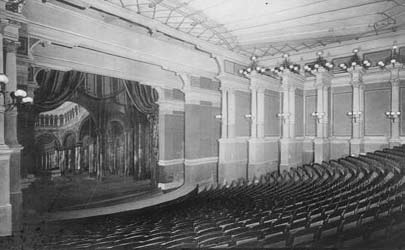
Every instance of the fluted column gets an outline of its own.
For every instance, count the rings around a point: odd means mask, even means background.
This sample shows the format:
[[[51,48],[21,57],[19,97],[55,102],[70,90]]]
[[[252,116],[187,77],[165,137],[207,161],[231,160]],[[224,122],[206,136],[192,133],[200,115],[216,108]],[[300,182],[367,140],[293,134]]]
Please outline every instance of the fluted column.
[[[364,69],[357,67],[357,68],[348,70],[351,76],[351,83],[353,90],[352,112],[354,117],[352,119],[352,137],[350,141],[350,153],[354,155],[358,155],[359,153],[363,151],[362,146],[363,140],[362,140],[364,133],[363,128],[364,130],[364,86],[362,77],[364,73]]]
[[[5,145],[5,133],[4,129],[5,117],[5,107],[3,106],[4,102],[4,97],[0,94],[0,215],[0,236],[12,235],[12,208],[10,198],[10,152],[7,145]],[[0,73],[4,73],[3,56],[3,31],[4,25],[0,23]],[[0,3],[0,7],[4,7],[5,2]]]
[[[228,108],[227,110],[228,104],[227,106],[228,100],[228,90],[225,88],[221,88],[221,129],[221,138],[223,139],[228,137]]]
[[[235,94],[234,90],[231,90],[231,88],[228,92],[228,138],[234,138],[236,135],[235,127],[236,125],[236,111]]]
[[[8,92],[7,97],[7,103],[11,103],[12,101],[11,97],[10,97],[9,93],[14,92],[17,88],[17,72],[16,55],[16,51],[18,46],[17,42],[6,40],[6,69],[6,73],[9,79],[9,82],[6,86],[6,91]],[[16,107],[7,112],[6,111],[5,133],[6,131],[5,140],[6,144],[10,146],[19,146],[17,139],[17,111]]]
[[[314,162],[319,163],[329,160],[330,154],[329,150],[328,131],[328,90],[331,83],[332,75],[325,70],[322,69],[315,73],[316,80],[315,85],[317,95],[316,112],[315,110],[316,118],[316,136],[314,140]]]
[[[391,68],[391,77],[390,81],[391,85],[391,110],[389,110],[395,114],[400,111],[400,104],[401,106],[400,97],[400,87],[399,89],[400,81],[399,73],[400,71],[400,66],[402,66],[403,65],[399,65]],[[398,119],[392,120],[391,121],[391,137],[389,141],[389,143],[390,147],[397,146],[401,145],[400,134],[400,117],[396,118]],[[405,114],[401,114],[399,115],[403,115]]]
[[[257,91],[257,120],[256,118],[257,126],[257,137],[259,138],[263,138],[264,136],[264,121],[265,111],[264,104],[265,106],[264,99],[264,89],[262,88],[258,88]]]
[[[250,137],[253,138],[257,138],[257,90],[255,87],[251,87],[251,115],[250,119],[251,123],[251,132]]]
[[[289,89],[288,85],[283,85],[282,88],[282,115],[283,113],[284,117],[282,117],[282,131],[281,138],[285,139],[290,138],[290,127],[289,123],[290,115],[290,104],[289,100],[290,96],[289,93]]]
[[[281,84],[283,95],[283,105],[282,109],[283,111],[280,118],[283,120],[282,135],[280,141],[280,170],[288,169],[288,168],[297,166],[302,164],[302,146],[298,145],[296,138],[295,129],[296,116],[295,112],[295,91],[298,86],[302,86],[305,79],[303,76],[287,71],[282,72],[282,86]]]

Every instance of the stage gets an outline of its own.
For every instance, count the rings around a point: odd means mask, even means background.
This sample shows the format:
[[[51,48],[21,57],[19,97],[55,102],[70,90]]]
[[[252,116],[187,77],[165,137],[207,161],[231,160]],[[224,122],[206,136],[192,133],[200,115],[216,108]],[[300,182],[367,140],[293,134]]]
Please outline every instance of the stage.
[[[159,188],[153,186],[150,180],[133,181],[133,177],[117,176],[104,177],[101,181],[91,177],[87,174],[80,175],[60,176],[52,180],[44,178],[39,179],[32,183],[28,188],[23,191],[23,199],[24,217],[39,217],[46,213],[51,213],[74,210],[78,210],[92,208],[97,208],[119,204],[131,201],[131,202],[148,197],[164,194]]]

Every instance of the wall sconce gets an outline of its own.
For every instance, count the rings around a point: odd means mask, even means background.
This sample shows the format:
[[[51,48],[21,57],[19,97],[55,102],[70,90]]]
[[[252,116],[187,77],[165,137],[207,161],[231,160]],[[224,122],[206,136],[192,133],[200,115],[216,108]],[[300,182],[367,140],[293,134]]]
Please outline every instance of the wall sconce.
[[[251,121],[254,120],[255,117],[251,114],[245,114],[245,118]]]
[[[9,111],[13,109],[16,106],[24,105],[25,104],[29,104],[33,103],[33,99],[32,97],[28,97],[26,91],[19,89],[16,90],[9,93],[9,94],[11,98],[11,103],[8,103],[8,99],[7,97],[8,91],[6,91],[6,85],[9,81],[7,76],[3,73],[0,73],[0,93],[3,97],[3,101],[4,101],[3,105],[5,106],[5,111]]]
[[[215,119],[222,120],[222,115],[218,114],[219,115],[215,115]]]
[[[347,111],[347,116],[350,116],[354,122],[354,123],[358,123],[357,122],[360,117],[362,113],[363,112],[357,111],[358,112],[350,111],[348,113]]]
[[[291,113],[279,113],[278,112],[277,117],[282,119],[283,121],[284,124],[288,118],[289,118],[290,114]]]
[[[323,112],[314,112],[311,114],[314,119],[316,119],[317,123],[320,123],[321,119],[325,116],[325,113]]]
[[[398,111],[396,112],[392,111],[389,111],[385,112],[386,117],[392,121],[394,123],[395,123],[395,119],[396,121],[397,117],[398,119],[401,113]]]

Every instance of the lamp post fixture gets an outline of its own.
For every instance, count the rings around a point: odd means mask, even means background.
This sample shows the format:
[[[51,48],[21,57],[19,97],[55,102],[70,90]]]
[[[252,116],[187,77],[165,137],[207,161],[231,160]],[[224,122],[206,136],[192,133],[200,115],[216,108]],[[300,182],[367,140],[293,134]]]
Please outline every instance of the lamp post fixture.
[[[27,92],[24,90],[19,89],[10,92],[6,91],[6,85],[8,84],[9,80],[7,76],[3,73],[0,73],[0,94],[2,95],[3,101],[1,104],[5,107],[5,112],[11,111],[14,107],[22,105],[31,104],[33,103],[33,98],[28,96],[27,97]],[[8,97],[10,97],[11,102],[8,101]]]

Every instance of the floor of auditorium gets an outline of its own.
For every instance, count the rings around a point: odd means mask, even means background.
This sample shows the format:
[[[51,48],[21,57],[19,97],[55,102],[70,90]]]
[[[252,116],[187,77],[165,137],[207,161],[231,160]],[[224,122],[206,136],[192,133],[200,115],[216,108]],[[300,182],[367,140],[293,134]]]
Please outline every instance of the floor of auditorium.
[[[124,177],[116,176],[106,177],[101,182],[86,174],[79,174],[75,175],[57,177],[52,180],[44,178],[40,178],[34,181],[28,188],[23,190],[23,199],[24,217],[32,217],[36,215],[50,212],[70,210],[89,208],[100,207],[111,205],[143,198],[142,197],[161,193],[160,189],[152,187],[151,180],[134,181],[132,177]]]

